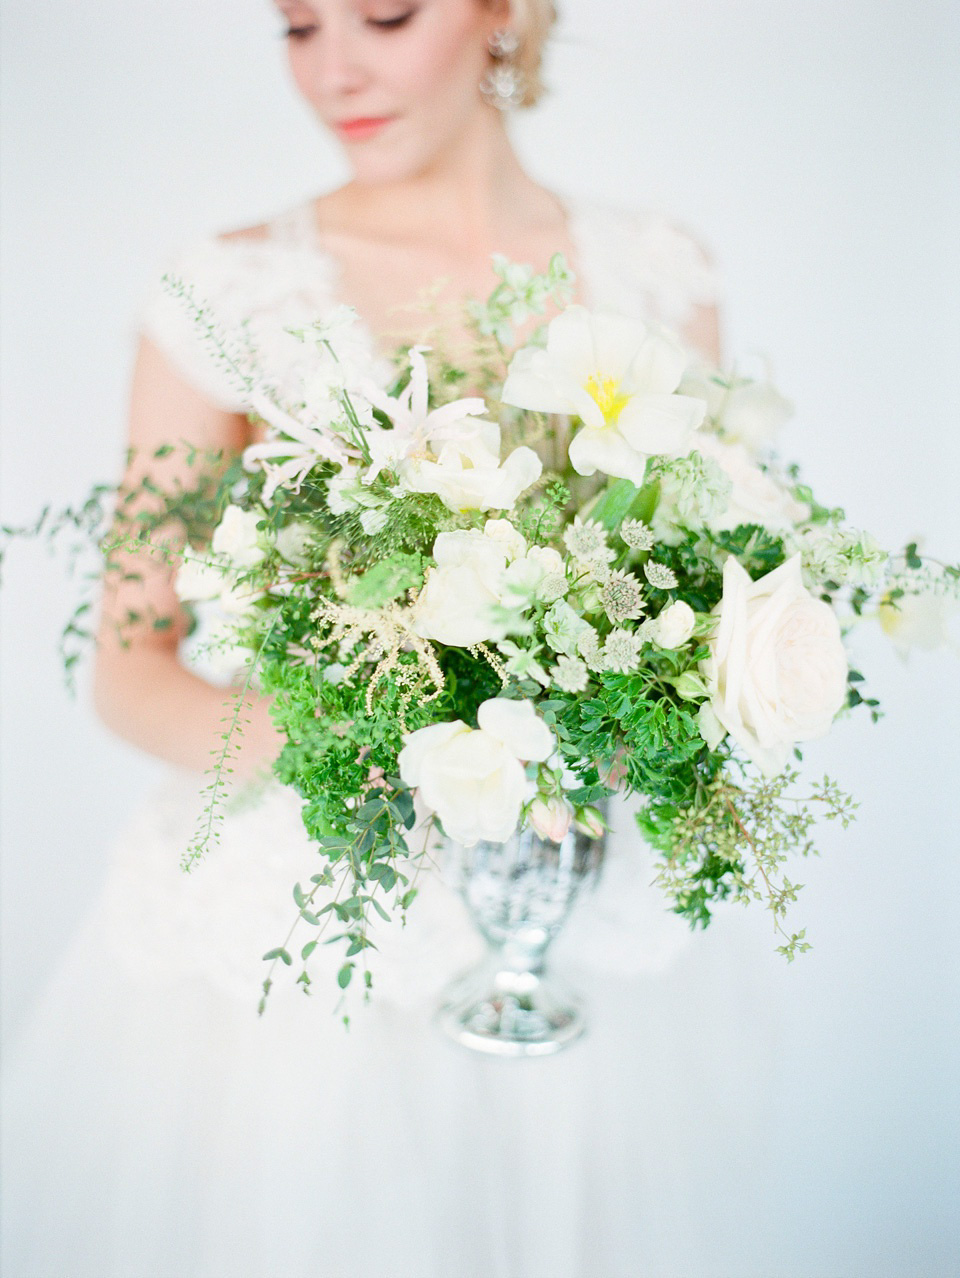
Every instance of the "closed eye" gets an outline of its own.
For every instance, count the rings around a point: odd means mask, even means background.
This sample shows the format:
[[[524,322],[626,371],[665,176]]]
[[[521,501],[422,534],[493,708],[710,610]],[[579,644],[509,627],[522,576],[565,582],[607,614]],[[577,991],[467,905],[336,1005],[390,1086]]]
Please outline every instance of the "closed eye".
[[[392,18],[379,20],[368,19],[368,25],[381,30],[390,30],[397,29],[406,24],[414,15],[415,9]],[[315,24],[298,27],[289,27],[281,33],[281,38],[296,40],[305,40],[319,28]]]
[[[406,13],[390,19],[380,20],[369,19],[369,24],[374,27],[384,29],[394,29],[403,25],[412,17],[415,11],[412,10]]]

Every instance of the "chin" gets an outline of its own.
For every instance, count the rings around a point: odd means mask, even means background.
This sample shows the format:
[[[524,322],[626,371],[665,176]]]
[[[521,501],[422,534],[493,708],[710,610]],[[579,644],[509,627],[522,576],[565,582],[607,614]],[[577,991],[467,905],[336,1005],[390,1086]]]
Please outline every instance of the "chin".
[[[402,128],[397,138],[345,145],[345,153],[356,181],[368,184],[399,182],[416,178],[433,168],[456,144],[456,140],[467,128],[467,120],[463,121],[461,127],[451,126],[449,118],[444,129],[418,130],[412,117],[400,121]]]

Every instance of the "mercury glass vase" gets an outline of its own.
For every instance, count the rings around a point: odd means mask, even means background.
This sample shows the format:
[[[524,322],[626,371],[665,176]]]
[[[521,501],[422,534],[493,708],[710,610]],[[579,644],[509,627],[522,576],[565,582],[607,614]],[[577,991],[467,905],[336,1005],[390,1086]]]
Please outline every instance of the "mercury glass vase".
[[[473,920],[489,946],[485,960],[448,986],[436,1015],[440,1027],[461,1045],[498,1056],[535,1056],[555,1053],[580,1037],[586,1025],[577,997],[545,970],[547,949],[566,921],[580,891],[598,880],[603,858],[604,840],[570,830],[560,843],[539,838],[529,825],[502,843],[481,841],[469,849],[448,839],[445,844],[444,877],[463,897]]]

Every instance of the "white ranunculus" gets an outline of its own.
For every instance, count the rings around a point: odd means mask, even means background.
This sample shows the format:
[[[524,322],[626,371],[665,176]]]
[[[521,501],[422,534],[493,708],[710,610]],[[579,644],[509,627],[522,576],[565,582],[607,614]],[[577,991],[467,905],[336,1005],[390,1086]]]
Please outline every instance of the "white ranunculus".
[[[701,454],[714,460],[732,484],[726,510],[718,516],[711,516],[707,522],[714,530],[730,530],[742,524],[760,524],[772,530],[789,529],[809,516],[809,506],[797,501],[788,490],[778,483],[758,465],[744,445],[729,443],[704,430],[697,438],[696,448]]]
[[[493,698],[482,703],[478,711],[478,729],[471,729],[461,720],[429,726],[407,734],[397,762],[402,781],[418,790],[422,802],[439,817],[448,836],[468,848],[480,841],[505,842],[515,831],[529,787],[522,762],[546,760],[554,750],[554,741],[545,723],[538,717],[531,703]]]
[[[524,346],[512,358],[501,396],[502,402],[535,411],[564,413],[578,417],[584,425],[569,444],[569,460],[578,474],[591,475],[598,471],[642,485],[647,457],[654,454],[685,455],[694,444],[694,433],[707,411],[703,400],[676,392],[690,357],[668,333],[621,314],[592,311],[573,303],[548,324],[545,348]]]
[[[733,555],[724,562],[722,599],[714,610],[719,622],[701,671],[710,694],[710,704],[719,722],[766,774],[772,775],[787,765],[792,744],[825,735],[846,698],[848,666],[838,620],[829,604],[811,595],[803,585],[799,553],[754,583]]]
[[[654,621],[652,635],[654,642],[663,649],[676,649],[686,643],[692,635],[696,620],[695,612],[686,602],[678,600],[665,607]]]
[[[174,579],[174,589],[177,596],[182,602],[195,602],[216,598],[224,588],[227,567],[223,562],[208,556],[204,557],[187,548],[183,553],[182,560]]]
[[[431,448],[432,455],[419,451],[399,466],[401,486],[411,491],[436,493],[450,510],[457,512],[469,510],[510,510],[521,494],[540,478],[543,464],[533,450],[523,445],[515,449],[500,463],[500,428],[495,422],[473,423],[473,433],[464,438],[453,438]]]
[[[266,554],[264,539],[258,531],[257,525],[263,518],[262,512],[248,511],[234,505],[228,505],[224,511],[221,520],[212,537],[212,549],[216,554],[221,555],[237,568],[250,568],[262,561]]]
[[[680,386],[681,392],[706,400],[709,416],[730,441],[744,444],[753,452],[764,452],[774,441],[784,423],[793,415],[794,407],[767,378],[753,379],[724,375],[706,365],[698,365],[686,371]]]
[[[490,606],[500,603],[506,560],[504,549],[495,539],[475,530],[460,530],[438,534],[432,552],[437,565],[429,569],[415,606],[414,632],[422,637],[459,647],[464,647],[503,636],[491,617]]]

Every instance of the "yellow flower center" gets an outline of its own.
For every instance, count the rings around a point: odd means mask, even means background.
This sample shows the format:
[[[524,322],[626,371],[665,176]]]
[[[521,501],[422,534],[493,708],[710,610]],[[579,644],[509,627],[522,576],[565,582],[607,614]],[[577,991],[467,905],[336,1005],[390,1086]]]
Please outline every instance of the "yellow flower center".
[[[619,383],[610,377],[591,374],[588,378],[584,387],[597,404],[607,424],[612,424],[616,422],[622,410],[629,400],[629,396],[619,392]]]

